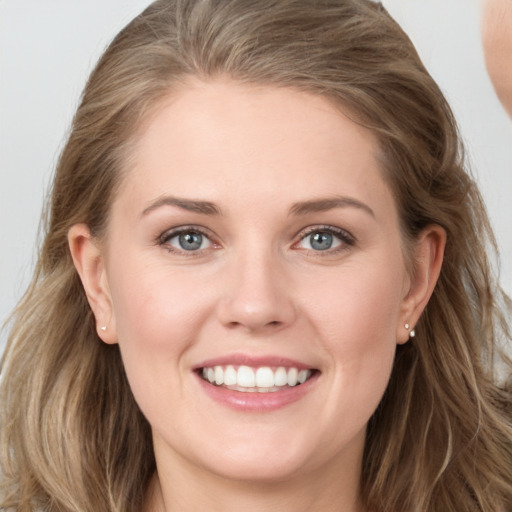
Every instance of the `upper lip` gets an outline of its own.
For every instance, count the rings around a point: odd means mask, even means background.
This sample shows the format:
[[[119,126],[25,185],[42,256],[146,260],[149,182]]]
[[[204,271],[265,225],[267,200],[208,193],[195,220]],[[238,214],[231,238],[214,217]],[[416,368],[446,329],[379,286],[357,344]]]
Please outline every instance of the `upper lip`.
[[[222,366],[230,365],[237,366],[262,367],[279,367],[303,369],[313,369],[314,367],[308,364],[285,357],[271,355],[269,356],[253,356],[245,354],[232,354],[206,360],[194,366],[194,370],[207,367]]]

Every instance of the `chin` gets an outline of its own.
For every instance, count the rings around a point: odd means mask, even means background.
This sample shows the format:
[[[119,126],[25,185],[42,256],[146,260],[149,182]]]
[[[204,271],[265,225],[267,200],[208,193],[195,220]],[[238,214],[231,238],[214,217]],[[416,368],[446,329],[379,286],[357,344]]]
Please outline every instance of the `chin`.
[[[321,454],[305,436],[289,434],[289,428],[284,431],[259,424],[259,428],[249,427],[242,432],[243,426],[239,425],[235,431],[231,430],[222,435],[203,437],[199,443],[190,442],[189,446],[194,446],[193,451],[181,451],[180,455],[192,462],[195,467],[224,479],[242,482],[269,483],[291,479],[310,468],[312,464]]]
[[[263,455],[256,454],[252,457],[248,456],[245,459],[228,457],[221,461],[219,459],[215,465],[209,463],[206,469],[222,478],[242,483],[267,484],[274,484],[291,479],[306,470],[303,461],[298,460],[298,457],[277,457],[270,458],[267,454]]]

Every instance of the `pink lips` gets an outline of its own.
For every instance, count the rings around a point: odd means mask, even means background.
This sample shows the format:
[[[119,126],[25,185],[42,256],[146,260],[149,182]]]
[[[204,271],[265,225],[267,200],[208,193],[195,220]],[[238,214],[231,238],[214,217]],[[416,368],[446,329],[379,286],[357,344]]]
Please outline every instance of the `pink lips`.
[[[231,409],[242,412],[268,412],[277,410],[287,406],[299,400],[311,391],[320,376],[320,371],[315,371],[311,377],[304,383],[293,387],[284,387],[280,390],[266,393],[237,391],[223,386],[218,386],[203,379],[200,375],[200,369],[227,365],[238,366],[248,366],[253,368],[266,367],[275,368],[279,367],[294,368],[301,370],[312,369],[311,366],[292,359],[272,356],[255,357],[241,354],[227,356],[206,360],[194,367],[198,382],[204,392],[214,401]]]
[[[250,356],[242,354],[232,354],[234,355],[225,356],[204,361],[194,367],[194,371],[204,367],[208,367],[228,365],[258,367],[266,366],[271,367],[277,367],[282,366],[287,368],[291,367],[295,367],[298,369],[310,369],[311,366],[292,359],[275,356]]]

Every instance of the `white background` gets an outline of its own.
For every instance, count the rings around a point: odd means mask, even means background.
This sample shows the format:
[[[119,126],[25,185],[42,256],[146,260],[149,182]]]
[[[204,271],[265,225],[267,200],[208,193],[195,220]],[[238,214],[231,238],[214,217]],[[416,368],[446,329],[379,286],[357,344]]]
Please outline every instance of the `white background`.
[[[4,321],[21,296],[28,283],[34,263],[39,218],[43,200],[57,157],[62,146],[83,85],[92,66],[115,33],[148,4],[150,0],[0,0],[0,322]],[[481,186],[498,239],[502,256],[501,282],[508,293],[512,293],[512,160],[512,123],[497,100],[485,70],[480,38],[479,0],[383,0],[391,14],[399,21],[416,45],[426,65],[447,96],[459,121],[476,177]],[[0,348],[5,341],[5,330],[0,337]]]

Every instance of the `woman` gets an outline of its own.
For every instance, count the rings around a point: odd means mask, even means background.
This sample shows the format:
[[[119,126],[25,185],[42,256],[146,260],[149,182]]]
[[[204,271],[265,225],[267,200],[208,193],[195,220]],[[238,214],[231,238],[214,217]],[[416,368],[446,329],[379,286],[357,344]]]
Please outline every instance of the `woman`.
[[[509,0],[486,0],[483,4],[482,35],[483,46],[487,70],[491,79],[497,95],[508,114],[512,117],[512,72],[509,65],[512,48],[512,2]]]
[[[486,252],[495,246],[479,193],[467,174],[453,116],[438,88],[426,72],[409,40],[379,4],[358,0],[223,1],[158,0],[115,38],[91,75],[58,166],[47,221],[47,232],[33,283],[17,310],[3,367],[2,402],[3,509],[65,511],[309,510],[380,511],[507,511],[512,505],[509,367],[499,357],[499,345],[510,341],[505,298],[494,280]]]

